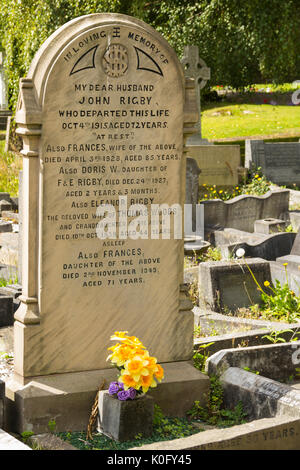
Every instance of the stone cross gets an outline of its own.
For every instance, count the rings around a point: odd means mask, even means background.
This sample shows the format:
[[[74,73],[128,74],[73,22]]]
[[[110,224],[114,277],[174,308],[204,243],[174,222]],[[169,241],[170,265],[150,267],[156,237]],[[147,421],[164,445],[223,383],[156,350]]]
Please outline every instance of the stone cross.
[[[197,129],[197,133],[191,138],[196,139],[202,139],[201,132],[201,115],[200,90],[205,86],[207,82],[210,78],[210,68],[206,66],[206,64],[199,56],[199,51],[198,46],[189,45],[184,47],[184,54],[181,60],[181,64],[183,65],[184,69],[185,76],[188,78],[193,78],[198,86],[196,86],[196,93],[199,116],[199,120],[195,126]]]

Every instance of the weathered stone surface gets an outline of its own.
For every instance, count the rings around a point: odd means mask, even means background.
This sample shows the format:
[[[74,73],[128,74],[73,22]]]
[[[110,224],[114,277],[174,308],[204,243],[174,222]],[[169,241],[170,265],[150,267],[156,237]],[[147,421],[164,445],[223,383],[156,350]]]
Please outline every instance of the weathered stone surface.
[[[16,222],[18,222],[19,218],[19,214],[17,212],[9,211],[2,211],[2,217],[6,219],[11,219],[15,221]]]
[[[6,295],[0,291],[0,327],[10,326],[13,325],[14,321],[14,315],[13,317],[14,312],[13,305],[13,297],[10,295]]]
[[[283,220],[279,219],[266,218],[268,219],[257,220],[255,221],[254,226],[254,232],[266,234],[275,233],[279,232],[285,229],[287,223]]]
[[[199,187],[198,178],[201,171],[198,166],[196,161],[191,158],[187,158],[186,167],[186,196],[185,200],[186,204],[192,204],[192,225],[190,233],[197,233],[196,206],[198,204],[199,196]],[[185,228],[185,232],[189,229]],[[186,232],[185,235],[190,235]]]
[[[198,108],[198,121],[195,126],[196,131],[188,140],[188,145],[193,145],[204,144],[209,145],[209,142],[205,139],[202,138],[201,125],[201,94],[200,92],[210,78],[210,68],[207,67],[205,61],[199,57],[199,51],[198,46],[190,45],[184,47],[184,54],[181,60],[184,70],[185,76],[194,80],[196,84],[196,100]]]
[[[300,295],[300,268],[297,267],[300,266],[300,260],[298,261],[296,257],[291,255],[283,257],[286,263],[288,261],[289,264],[286,267],[280,259],[275,262],[273,261],[270,262],[270,266],[272,282],[275,283],[276,279],[280,281],[281,285],[284,285],[288,280],[289,288],[297,294],[295,295]]]
[[[223,257],[227,258],[235,255],[238,249],[243,249],[245,253],[245,257],[261,258],[269,261],[278,259],[278,257],[283,257],[289,254],[292,248],[296,235],[294,232],[282,232],[280,233],[275,233],[268,235],[258,234],[252,235],[241,235],[240,241],[232,242],[228,244],[219,245]],[[232,233],[234,229],[228,229],[226,236]],[[220,233],[215,231],[215,238],[218,233],[218,238],[220,241]],[[238,238],[237,234],[235,230],[234,236]]]
[[[36,156],[29,159],[29,167],[23,167],[23,200],[31,203],[23,208],[23,263],[22,270],[23,294],[20,308],[16,313],[16,336],[23,338],[25,347],[16,350],[16,372],[24,377],[107,368],[106,356],[110,336],[115,329],[126,330],[140,338],[159,362],[190,359],[193,317],[179,313],[179,286],[183,277],[183,240],[120,239],[107,241],[97,238],[96,229],[99,219],[96,215],[97,206],[106,202],[116,207],[120,196],[128,195],[128,204],[143,203],[149,208],[150,203],[184,204],[185,165],[183,158],[183,138],[185,83],[182,67],[175,53],[160,35],[141,21],[120,15],[95,14],[73,20],[51,36],[36,55],[27,77],[22,82],[16,118],[20,134],[34,125],[35,134],[30,141]],[[115,70],[114,59],[119,60],[120,69]],[[189,112],[189,126],[196,115]],[[149,47],[155,43],[158,55]],[[41,236],[40,246],[36,242],[38,232]],[[164,331],[164,342],[158,332]],[[36,269],[40,259],[41,269]]]
[[[13,351],[13,327],[3,327],[5,328],[0,328],[0,351],[5,351],[9,352]]]
[[[298,232],[299,231],[300,223],[300,211],[289,211],[288,215],[289,217],[290,222],[294,230]]]
[[[10,278],[13,279],[15,275],[17,263],[18,263],[18,233],[0,233],[0,262],[9,267],[10,271]]]
[[[184,438],[170,441],[151,444],[136,448],[134,450],[164,451],[177,450],[299,450],[300,420],[297,418],[292,419],[287,417],[279,417],[275,418],[267,418],[258,420],[238,426],[234,426],[226,429],[216,429],[210,430]]]
[[[19,298],[22,293],[22,289],[21,285],[17,284],[10,284],[5,287],[1,287],[0,290],[0,295],[3,294],[7,296],[12,296],[13,300],[13,312],[15,312],[19,306],[20,304],[20,300]]]
[[[91,406],[100,379],[112,375],[110,364],[106,360],[111,334],[117,330],[125,330],[138,337],[160,363],[183,363],[193,356],[193,315],[187,301],[187,294],[181,287],[183,280],[183,239],[175,238],[173,224],[170,230],[159,221],[151,227],[149,218],[139,226],[136,220],[128,220],[128,239],[122,215],[130,204],[140,215],[141,205],[146,206],[149,215],[151,204],[183,205],[185,196],[185,161],[183,150],[185,138],[194,132],[193,126],[197,119],[194,82],[184,78],[182,67],[175,53],[164,39],[149,26],[138,20],[118,14],[93,14],[72,20],[54,33],[37,52],[26,77],[20,81],[20,94],[16,113],[17,133],[23,137],[22,214],[22,287],[21,304],[15,315],[15,373],[6,390],[12,425],[21,430],[45,431],[49,419],[55,419],[61,430],[81,429],[86,426]],[[121,215],[117,214],[116,233],[106,233],[107,239],[97,237],[106,210],[99,214],[107,203],[112,214],[120,205]],[[165,237],[160,239],[160,227]]]
[[[210,357],[207,362],[207,370],[209,375],[214,374],[220,375],[230,367],[248,368],[253,371],[258,371],[263,376],[275,380],[286,380],[291,376],[297,374],[296,370],[300,362],[300,341],[294,341],[290,343],[280,343],[242,348],[222,350]]]
[[[213,336],[213,334],[229,337],[231,332],[244,332],[253,330],[257,333],[257,329],[263,329],[265,335],[267,331],[276,330],[281,330],[284,328],[290,328],[293,324],[288,323],[256,319],[237,317],[239,316],[230,316],[208,310],[204,310],[194,306],[193,310],[195,322],[195,326],[200,326],[201,336]],[[224,348],[225,349],[232,346],[232,344]],[[264,343],[269,344],[269,340]],[[201,341],[203,338],[200,338],[200,343]]]
[[[10,221],[0,220],[0,233],[8,232],[12,232],[12,223]]]
[[[219,230],[214,232],[214,240],[215,246],[219,247],[231,245],[241,242],[252,244],[259,243],[266,239],[266,234],[248,232],[231,228],[226,228],[223,230]]]
[[[0,192],[0,199],[1,201],[4,200],[8,202],[9,203],[11,203],[11,198],[9,193],[5,192]]]
[[[270,218],[280,219],[288,210],[289,204],[289,190],[279,190],[277,191],[270,191],[262,196],[256,196],[244,195],[238,196],[228,201],[214,200],[210,200],[201,202],[204,206],[204,217],[205,231],[207,235],[215,230],[221,230],[225,228],[233,228],[253,233],[255,220]]]
[[[216,336],[207,336],[204,338],[195,339],[195,351],[204,344],[206,353],[211,355],[224,349],[236,348],[265,345],[270,345],[270,340],[266,338],[266,335],[270,335],[274,330],[280,330],[284,328],[292,331],[283,331],[279,336],[287,341],[287,342],[296,337],[299,329],[299,324],[280,324],[276,327],[273,322],[269,328],[263,329],[259,326],[255,329],[242,332],[233,332]],[[231,318],[227,316],[228,319]]]
[[[286,142],[266,143],[261,140],[250,140],[246,139],[245,148],[245,166],[248,168],[254,167],[255,168],[261,167],[262,172],[268,180],[274,183],[282,185],[294,184],[298,185],[300,182],[300,143],[296,142]]]
[[[240,150],[240,145],[193,145],[191,146],[187,145],[187,156],[194,159],[197,163],[202,172],[199,175],[199,181],[201,193],[205,193],[205,187],[201,186],[202,184],[213,185],[219,187],[236,186],[239,182],[239,178],[238,169],[241,165]]]
[[[97,430],[114,439],[121,442],[132,440],[134,440],[137,434],[142,434],[144,438],[151,436],[153,429],[154,401],[149,395],[145,395],[137,397],[133,400],[121,401],[109,395],[107,391],[99,391],[98,408],[98,414],[99,418]]]
[[[76,450],[76,451],[80,449],[78,449],[70,444],[70,443],[63,440],[53,434],[48,433],[42,434],[31,436],[30,441],[36,450],[60,450],[58,451],[65,450],[72,451]]]
[[[300,392],[287,385],[236,367],[230,367],[221,375],[220,379],[224,393],[224,402],[225,406],[235,407],[239,402],[243,402],[243,408],[250,420],[280,416],[290,416],[291,418],[300,417]]]
[[[279,263],[283,265],[287,265],[287,270],[297,271],[299,270],[300,262],[300,232],[298,232],[295,238],[292,246],[289,253],[288,253],[284,256],[277,257],[276,260]]]
[[[27,450],[32,450],[32,449],[11,435],[4,431],[4,430],[0,429],[0,450],[14,451],[18,451],[18,450],[22,451]]]
[[[104,369],[100,371],[91,371],[52,375],[37,377],[32,381],[28,378],[26,386],[21,387],[14,377],[6,382],[6,394],[5,405],[7,410],[6,415],[5,429],[21,433],[26,430],[30,430],[38,434],[48,432],[48,424],[50,419],[56,419],[56,431],[71,431],[86,430],[90,414],[95,397],[101,383],[105,380],[105,389],[108,388],[110,382],[117,379],[116,369]],[[191,363],[184,361],[161,364],[165,373],[165,378],[155,389],[151,389],[148,393],[161,408],[167,416],[183,416],[192,407],[195,400],[199,400],[201,405],[205,405],[210,385],[209,377],[195,369]]]
[[[4,200],[0,200],[0,213],[2,213],[2,211],[8,211],[12,210],[12,204],[9,202],[3,199]]]
[[[255,303],[260,303],[260,293],[246,264],[243,260],[235,260],[237,261],[208,262],[199,264],[199,282],[198,286],[199,292],[199,303],[200,307],[218,312],[227,311],[228,309],[233,311],[240,307],[246,307]],[[257,258],[247,259],[247,263],[250,267],[259,284],[263,285],[264,281],[271,281],[269,265],[267,261]]]

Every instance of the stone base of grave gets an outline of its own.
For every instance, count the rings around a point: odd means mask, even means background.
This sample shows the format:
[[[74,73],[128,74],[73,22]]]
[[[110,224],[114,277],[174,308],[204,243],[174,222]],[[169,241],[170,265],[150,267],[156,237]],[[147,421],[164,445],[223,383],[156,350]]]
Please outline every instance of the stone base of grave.
[[[78,372],[28,378],[26,384],[22,383],[21,379],[16,376],[6,383],[5,400],[5,430],[21,433],[25,431],[32,431],[36,433],[49,432],[48,423],[55,420],[56,426],[55,430],[59,432],[65,431],[86,430],[89,418],[97,391],[104,379],[106,390],[110,382],[116,380],[116,369]],[[153,397],[155,404],[159,405],[164,413],[169,416],[184,416],[197,399],[203,406],[206,402],[210,383],[209,377],[203,374],[193,367],[191,362],[184,361],[161,364],[165,371],[165,379],[148,393]]]

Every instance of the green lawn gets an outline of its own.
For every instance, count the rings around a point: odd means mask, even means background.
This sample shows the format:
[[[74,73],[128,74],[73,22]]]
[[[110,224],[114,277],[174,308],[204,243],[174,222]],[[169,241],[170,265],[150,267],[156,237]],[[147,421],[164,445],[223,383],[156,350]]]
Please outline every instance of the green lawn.
[[[237,104],[219,103],[208,109],[204,110],[202,114],[202,133],[203,137],[211,140],[229,139],[238,140],[239,137],[244,138],[249,136],[263,139],[268,137],[273,138],[300,136],[300,106],[274,106],[267,104]]]

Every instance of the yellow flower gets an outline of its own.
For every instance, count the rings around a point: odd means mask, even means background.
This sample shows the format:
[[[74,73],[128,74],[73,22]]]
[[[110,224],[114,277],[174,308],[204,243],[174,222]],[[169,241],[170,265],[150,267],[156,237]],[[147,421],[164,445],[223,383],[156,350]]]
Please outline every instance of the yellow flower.
[[[259,180],[257,181],[261,181],[261,177],[257,179]]]
[[[221,190],[220,189],[219,194],[222,194],[223,192],[223,190]]]
[[[113,340],[121,341],[124,343],[135,346],[143,348],[145,348],[140,340],[134,336],[129,336],[125,334],[129,332],[127,331],[116,331],[111,337],[110,339]]]
[[[158,364],[157,365],[158,369],[155,373],[154,375],[156,379],[160,382],[164,377],[164,371],[162,367]]]
[[[148,361],[144,358],[141,356],[134,356],[133,358],[128,360],[125,365],[124,374],[128,374],[133,377],[133,379],[137,382],[139,381],[141,376],[144,375],[149,375],[149,372],[146,367],[148,363]]]
[[[112,347],[108,349],[113,351],[113,353],[112,354],[108,356],[107,360],[109,360],[110,359],[112,363],[117,365],[119,367],[123,365],[132,357],[137,354],[137,350],[134,346],[125,344],[119,344],[119,343],[113,347]]]
[[[118,340],[122,339],[126,337],[126,333],[128,333],[128,331],[116,331],[111,337],[110,339],[113,340]]]
[[[259,178],[259,175],[257,174],[256,173],[255,178]]]
[[[265,281],[264,284],[264,286],[268,287],[270,284],[270,282],[269,281]]]
[[[287,266],[289,264],[287,263],[283,263],[283,266]]]
[[[209,196],[206,194],[203,196],[206,198]]]
[[[216,190],[214,190],[213,193],[214,195],[216,192]]]
[[[141,376],[140,386],[142,387],[143,393],[145,393],[148,391],[149,387],[153,387],[153,388],[157,386],[157,384],[154,379],[152,374],[147,375],[149,376]]]
[[[127,389],[132,387],[133,388],[138,389],[140,386],[131,376],[127,374],[124,374],[119,377],[118,381],[123,383],[124,385],[124,389],[127,390]]]

